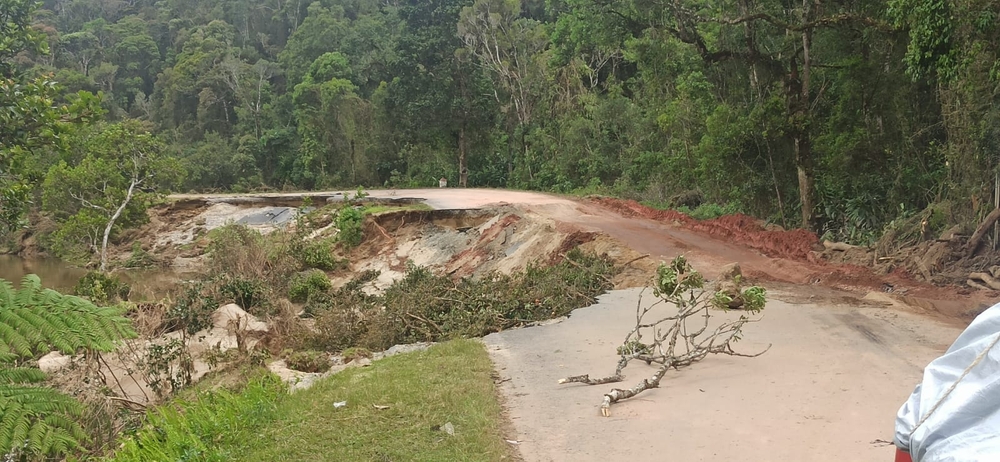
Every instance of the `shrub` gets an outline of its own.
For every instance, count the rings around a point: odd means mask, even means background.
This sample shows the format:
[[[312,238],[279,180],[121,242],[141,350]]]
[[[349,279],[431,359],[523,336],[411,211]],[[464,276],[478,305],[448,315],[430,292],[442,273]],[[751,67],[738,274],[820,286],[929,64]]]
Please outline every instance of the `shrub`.
[[[101,305],[113,304],[118,302],[127,300],[131,289],[127,283],[122,282],[119,278],[102,272],[93,271],[88,273],[74,286],[73,293],[78,296],[86,297],[96,304]]]
[[[256,315],[263,314],[269,303],[269,291],[265,282],[257,279],[247,279],[239,277],[229,276],[221,276],[219,279],[219,292],[226,301],[232,301],[248,312]]]
[[[286,363],[289,368],[299,371],[313,373],[320,373],[328,371],[331,367],[330,358],[326,353],[313,350],[307,350],[303,351],[297,351],[290,354],[286,359]]]
[[[323,293],[329,291],[332,286],[330,279],[322,271],[316,270],[311,270],[306,272],[296,274],[290,281],[289,295],[289,299],[294,302],[300,303],[305,302],[314,294]]]
[[[299,248],[296,256],[304,268],[309,269],[318,269],[326,271],[333,271],[344,264],[333,256],[333,243],[329,240],[317,240],[303,243]]]
[[[363,220],[363,213],[359,210],[353,207],[348,206],[341,209],[338,214],[337,221],[337,226],[339,230],[337,237],[338,241],[349,247],[356,247],[362,242],[363,236],[362,226]]]
[[[210,231],[211,243],[209,247],[209,268],[215,275],[247,280],[261,281],[271,288],[281,293],[291,275],[299,269],[300,265],[291,251],[287,236],[283,233],[273,233],[265,237],[257,231],[242,225],[230,224]]]
[[[178,297],[176,302],[169,307],[165,315],[164,326],[167,331],[183,329],[190,334],[203,330],[211,325],[211,314],[220,306],[210,281],[197,281],[184,284],[183,292]]]

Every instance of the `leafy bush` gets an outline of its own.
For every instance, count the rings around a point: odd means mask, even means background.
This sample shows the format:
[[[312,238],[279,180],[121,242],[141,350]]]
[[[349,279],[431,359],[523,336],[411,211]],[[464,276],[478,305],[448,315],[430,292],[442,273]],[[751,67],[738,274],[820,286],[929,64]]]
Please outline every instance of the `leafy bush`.
[[[73,289],[73,293],[78,296],[86,297],[96,304],[102,305],[113,304],[122,301],[127,300],[131,289],[127,283],[122,282],[119,278],[102,272],[93,271],[87,273],[84,277],[79,280]]]
[[[248,312],[255,314],[261,314],[268,305],[269,297],[268,298],[269,291],[264,281],[257,279],[248,279],[225,275],[219,278],[219,291],[226,301],[232,301]]]
[[[333,243],[329,240],[318,240],[302,243],[296,251],[296,256],[304,268],[311,269],[318,269],[326,271],[331,271],[337,269],[345,263],[335,258],[333,254]]]
[[[305,272],[296,274],[290,282],[289,297],[291,301],[300,303],[305,302],[314,294],[323,293],[329,291],[332,286],[330,279],[322,271],[316,270],[312,270]]]
[[[311,373],[320,373],[328,371],[331,367],[330,358],[326,353],[313,350],[308,350],[304,351],[297,351],[290,354],[286,359],[286,363],[289,368],[299,371]]]
[[[257,430],[275,417],[277,406],[287,395],[286,386],[273,374],[263,373],[253,379],[239,392],[219,390],[200,395],[196,401],[178,402],[149,411],[147,423],[133,436],[127,439],[111,460],[124,462],[167,461],[218,461],[233,460],[233,456],[224,447],[238,447],[244,441],[257,437]]]
[[[337,221],[337,226],[339,230],[337,237],[339,242],[343,243],[346,247],[356,247],[362,242],[363,236],[362,223],[363,225],[363,213],[359,210],[353,207],[348,206],[341,209],[338,214]]]
[[[179,329],[183,329],[190,334],[197,332],[211,326],[211,315],[219,306],[211,281],[188,282],[176,302],[169,307],[165,315],[164,326],[167,331],[173,331]]]

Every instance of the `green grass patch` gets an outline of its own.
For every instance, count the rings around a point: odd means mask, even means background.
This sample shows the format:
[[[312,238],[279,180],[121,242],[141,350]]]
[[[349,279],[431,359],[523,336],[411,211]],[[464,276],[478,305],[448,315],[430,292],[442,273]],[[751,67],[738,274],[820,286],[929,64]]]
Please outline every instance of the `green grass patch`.
[[[122,446],[110,460],[122,462],[182,461],[219,461],[236,460],[234,448],[243,442],[255,438],[262,427],[275,418],[280,403],[287,399],[286,386],[276,377],[271,374],[260,374],[250,380],[239,393],[226,390],[218,390],[203,394],[193,401],[178,400],[150,411],[146,424],[134,435],[124,440]]]
[[[378,361],[369,367],[349,369],[318,383],[310,389],[290,394],[271,376],[253,378],[242,392],[217,391],[203,394],[195,401],[170,403],[153,412],[147,425],[126,442],[113,461],[147,461],[170,460],[206,461],[227,460],[254,461],[359,461],[371,460],[456,461],[487,461],[512,460],[513,452],[504,441],[501,408],[491,376],[492,366],[484,346],[476,340],[457,340],[433,346],[426,351],[396,356]],[[440,430],[448,421],[454,426],[454,436]],[[334,408],[334,402],[347,401],[346,407]]]
[[[375,205],[369,206],[364,209],[364,213],[369,214],[376,214],[389,212],[410,211],[428,211],[435,210],[423,202],[418,203],[401,206],[387,205]]]
[[[510,457],[510,451],[503,439],[501,410],[491,376],[492,366],[482,343],[472,340],[458,340],[434,346],[427,351],[387,358],[365,368],[350,369],[319,383],[310,389],[290,395],[280,406],[275,416],[254,437],[230,445],[226,450],[240,461],[358,461],[368,460],[457,461],[495,461]],[[431,428],[451,422],[456,430],[454,436]],[[346,407],[334,408],[334,402],[347,401]],[[377,410],[374,405],[390,407]]]

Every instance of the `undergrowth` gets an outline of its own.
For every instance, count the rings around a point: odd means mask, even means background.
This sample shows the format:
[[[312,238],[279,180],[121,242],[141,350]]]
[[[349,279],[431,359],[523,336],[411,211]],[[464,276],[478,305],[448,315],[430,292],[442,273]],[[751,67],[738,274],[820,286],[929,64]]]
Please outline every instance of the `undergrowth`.
[[[403,278],[397,281],[381,295],[372,295],[362,291],[365,281],[376,277],[377,273],[363,274],[350,283],[335,291],[313,294],[307,302],[306,312],[316,318],[314,331],[305,342],[309,347],[332,351],[358,346],[378,351],[396,344],[443,340],[461,337],[476,337],[538,321],[566,315],[574,309],[594,303],[596,296],[611,288],[610,278],[616,270],[609,257],[585,254],[577,249],[569,253],[566,260],[552,266],[530,266],[523,271],[510,274],[491,273],[476,279],[468,278],[455,281],[446,276],[435,275],[426,268],[409,266]]]
[[[73,289],[73,293],[78,296],[85,297],[94,303],[100,305],[114,304],[128,299],[131,289],[129,285],[115,276],[97,271],[91,271],[79,280]]]
[[[287,397],[286,386],[275,375],[262,373],[252,378],[239,392],[222,389],[205,393],[193,401],[176,401],[149,412],[147,421],[137,432],[124,440],[121,447],[110,460],[124,462],[172,461],[222,461],[235,460],[233,450],[245,441],[257,438],[257,431],[275,418],[279,404]]]

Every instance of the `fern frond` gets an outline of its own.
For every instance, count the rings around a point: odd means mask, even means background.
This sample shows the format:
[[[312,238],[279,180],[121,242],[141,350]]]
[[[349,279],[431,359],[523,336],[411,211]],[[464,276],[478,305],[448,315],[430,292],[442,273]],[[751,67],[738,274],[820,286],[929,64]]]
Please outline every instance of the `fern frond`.
[[[46,374],[40,370],[35,368],[11,367],[4,367],[0,366],[0,385],[8,384],[9,385],[17,384],[36,383],[46,380]]]
[[[72,354],[81,349],[108,351],[114,348],[115,341],[121,338],[136,336],[129,320],[123,316],[123,310],[111,307],[99,307],[80,297],[63,295],[53,290],[42,288],[39,279],[34,274],[23,277],[20,289],[14,291],[6,281],[0,282],[0,359],[11,355],[28,356],[50,349],[56,349],[67,354]]]
[[[81,414],[82,405],[73,398],[46,387],[23,386],[0,384],[0,454],[22,452],[34,456],[51,456],[61,454],[79,447],[79,442],[85,438],[85,434],[80,426],[73,419]]]
[[[113,349],[116,341],[124,337],[134,337],[135,333],[123,310],[97,306],[82,298],[64,295],[52,290],[42,288],[40,280],[35,274],[23,277],[19,290],[15,290],[9,282],[0,279],[0,457],[36,459],[58,456],[79,448],[86,435],[75,420],[82,413],[82,405],[74,399],[47,387],[30,385],[43,381],[46,374],[35,368],[10,367],[11,362],[20,357],[29,357],[54,349],[70,355],[82,349],[105,351]]]

